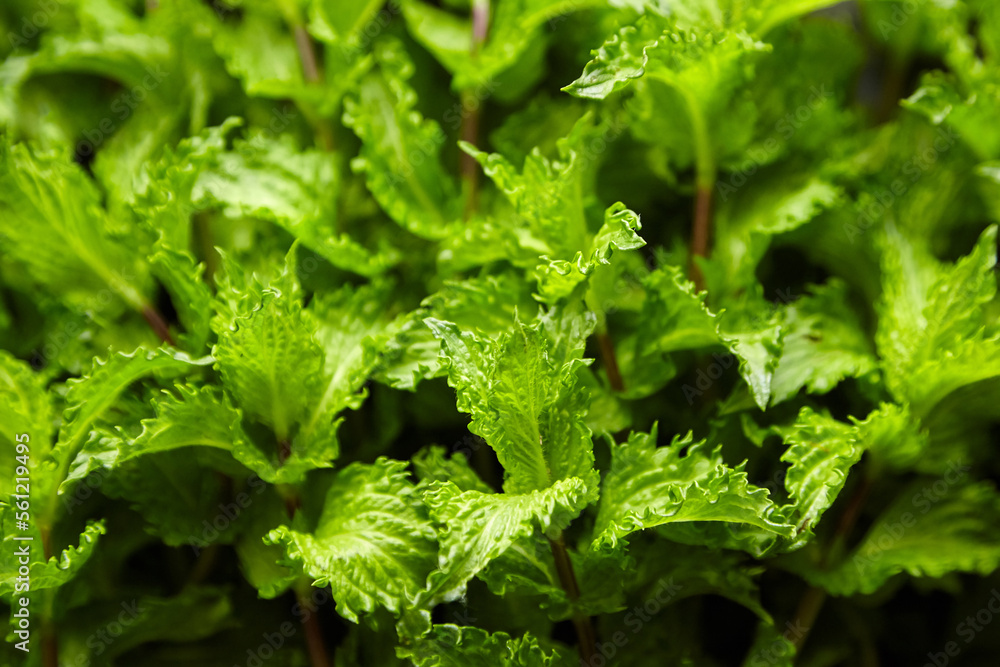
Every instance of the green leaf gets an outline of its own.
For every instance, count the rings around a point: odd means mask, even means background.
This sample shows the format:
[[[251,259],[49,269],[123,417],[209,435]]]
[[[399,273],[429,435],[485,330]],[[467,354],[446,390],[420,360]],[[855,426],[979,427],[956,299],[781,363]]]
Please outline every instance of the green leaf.
[[[540,532],[556,536],[587,504],[588,491],[583,481],[577,478],[560,479],[547,488],[527,493],[485,493],[478,491],[462,491],[453,482],[437,483],[423,493],[433,522],[438,525],[441,550],[438,569],[429,575],[426,599],[433,603],[454,600],[464,594],[467,582],[491,562],[520,540]]]
[[[739,552],[683,545],[656,537],[640,539],[637,535],[628,546],[629,559],[636,563],[635,571],[625,582],[626,590],[649,597],[652,590],[655,599],[665,605],[672,604],[689,597],[714,594],[727,598],[743,606],[765,621],[770,621],[771,617],[761,604],[757,579],[764,569]],[[622,553],[625,548],[609,550],[611,554]]]
[[[779,538],[792,538],[795,528],[783,520],[778,506],[771,501],[767,490],[749,484],[742,464],[734,469],[723,464],[719,447],[708,453],[705,441],[694,443],[691,437],[677,438],[667,447],[656,448],[657,431],[655,427],[649,434],[632,433],[628,442],[612,447],[612,466],[604,480],[599,508],[594,530],[594,546],[614,546],[623,538],[636,531],[681,522],[721,522],[727,535],[728,546],[758,554],[766,550]]]
[[[316,324],[303,313],[298,294],[271,288],[261,292],[258,300],[250,296],[252,310],[248,314],[237,316],[228,329],[221,332],[213,351],[224,385],[245,412],[273,429],[278,440],[291,441],[293,426],[306,416],[317,395],[322,392],[323,351],[316,339]]]
[[[432,445],[422,449],[415,454],[411,460],[417,476],[422,483],[445,482],[452,482],[460,491],[477,491],[483,493],[488,493],[492,492],[488,485],[482,480],[470,466],[468,460],[465,456],[454,454],[450,457],[446,457],[447,450],[442,446]]]
[[[462,212],[455,182],[441,164],[439,154],[446,137],[436,122],[423,118],[415,108],[416,95],[407,82],[413,74],[414,67],[401,45],[393,40],[376,42],[375,58],[378,63],[378,74],[366,77],[356,93],[345,98],[344,123],[354,131],[362,142],[361,154],[351,162],[354,171],[365,174],[368,188],[380,205],[393,220],[416,236],[433,240],[447,237]]]
[[[793,568],[814,585],[821,586],[834,595],[872,594],[892,577],[902,573],[915,577],[941,577],[952,572],[967,572],[985,575],[994,571],[1000,563],[1000,550],[994,537],[996,524],[1000,519],[1000,496],[991,485],[984,483],[958,485],[968,475],[961,466],[956,466],[943,479],[915,481],[880,515],[857,546],[839,565],[824,571],[811,565],[797,565]]]
[[[397,615],[415,607],[418,594],[423,590],[426,577],[436,562],[435,532],[428,521],[418,511],[419,502],[413,484],[407,479],[405,462],[381,458],[373,464],[355,463],[338,472],[327,493],[315,533],[285,526],[274,528],[265,539],[268,543],[282,546],[285,551],[284,563],[310,576],[316,586],[330,586],[339,614],[356,623],[361,613],[373,613],[377,607],[383,607]]]
[[[779,632],[779,628],[771,621],[761,620],[757,627],[753,643],[748,653],[746,660],[742,663],[743,667],[758,667],[765,665],[776,667],[794,667],[797,650],[794,641],[802,637],[802,628],[792,628]]]
[[[455,324],[428,318],[427,323],[442,342],[442,354],[449,364],[449,384],[456,389],[459,409],[472,415],[471,431],[484,438],[497,455],[506,472],[504,488],[508,493],[520,494],[547,488],[557,481],[576,477],[584,480],[591,491],[596,493],[597,480],[590,431],[583,421],[589,400],[577,381],[577,372],[586,362],[581,359],[584,343],[593,326],[593,318],[550,311],[531,324],[516,321],[514,330],[500,335],[497,340],[480,338],[470,332],[461,332]]]
[[[157,417],[141,421],[142,431],[136,438],[123,440],[120,445],[115,465],[119,465],[135,457],[194,446],[215,448],[227,451],[232,451],[234,441],[244,438],[240,428],[241,414],[231,404],[228,398],[216,386],[199,388],[188,385],[177,385],[175,393],[164,390],[162,399],[153,402]]]
[[[160,244],[178,252],[188,249],[192,243],[191,216],[200,209],[194,202],[194,188],[205,171],[218,164],[218,155],[226,150],[228,134],[244,123],[241,118],[229,117],[220,125],[208,128],[196,135],[183,139],[174,147],[167,146],[156,159],[146,162],[136,181],[132,207],[141,220],[158,233]]]
[[[787,508],[787,520],[795,525],[795,540],[789,548],[802,543],[811,535],[813,526],[818,523],[824,512],[831,506],[844,485],[851,467],[859,461],[865,446],[858,442],[857,429],[807,408],[803,408],[792,426],[775,428],[788,446],[780,459],[790,464],[783,481],[792,503]]]
[[[756,176],[754,184],[732,193],[733,187],[724,183],[719,186],[721,196],[714,222],[713,262],[725,266],[728,274],[724,283],[712,279],[712,274],[708,273],[710,291],[732,293],[741,290],[756,279],[754,273],[774,237],[797,229],[840,201],[841,194],[838,188],[817,174],[790,166],[770,168]]]
[[[479,151],[469,144],[461,142],[460,147],[479,162],[484,172],[504,195],[523,222],[523,229],[514,231],[519,248],[510,249],[518,260],[529,266],[538,263],[538,256],[542,255],[542,271],[552,271],[545,268],[547,259],[581,262],[597,253],[606,255],[588,228],[586,209],[589,203],[586,198],[587,186],[595,161],[584,154],[587,139],[598,134],[591,114],[585,114],[574,126],[569,135],[557,141],[558,159],[549,159],[536,148],[525,159],[522,169],[518,170],[504,156]],[[609,235],[616,231],[623,248],[636,247],[640,240],[633,232],[638,228],[638,217],[615,204],[607,211],[605,221],[609,226],[603,233]]]
[[[79,142],[87,156],[96,155],[92,167],[95,177],[112,196],[111,206],[131,198],[134,174],[139,173],[141,165],[165,143],[176,140],[183,121],[188,117],[195,132],[210,92],[205,84],[206,53],[200,33],[181,24],[192,17],[174,2],[153,21],[143,21],[123,5],[103,2],[71,4],[57,21],[50,7],[32,19],[18,32],[29,33],[52,21],[61,28],[50,32],[34,52],[16,59],[4,73],[4,98],[10,101],[8,115],[0,107],[0,116],[13,135],[30,137],[54,144],[51,134],[58,131],[61,147]],[[89,120],[64,122],[65,128],[51,128],[51,119],[40,124],[50,132],[42,132],[27,110],[36,87],[54,87],[44,113],[73,119],[82,110],[72,102],[80,98],[67,94],[82,76],[114,83],[116,93],[87,97],[92,107]]]
[[[926,470],[924,463],[931,444],[928,432],[911,413],[908,407],[889,403],[883,403],[862,421],[857,423],[858,439],[878,462],[894,469],[902,470],[917,469]]]
[[[580,597],[573,601],[562,586],[556,566],[550,542],[542,536],[537,534],[518,540],[477,575],[498,596],[526,596],[528,604],[537,605],[554,621],[565,620],[577,615],[595,616],[618,612],[625,608],[624,585],[631,562],[624,556],[624,550],[567,549],[580,591]]]
[[[337,0],[316,0],[310,4],[313,23],[311,30],[325,40],[340,44],[349,49],[359,49],[363,40],[360,34],[374,21],[382,21],[382,17],[376,15],[382,7],[380,0],[365,0],[356,3]]]
[[[771,405],[788,400],[802,388],[813,395],[828,392],[844,379],[850,377],[865,377],[877,370],[878,366],[870,343],[857,316],[848,304],[846,284],[838,279],[824,285],[812,287],[810,295],[797,300],[787,307],[785,323],[789,330],[785,336],[781,355],[772,380]]]
[[[4,552],[0,568],[0,595],[9,605],[15,592],[37,592],[59,588],[74,578],[94,553],[99,536],[106,533],[103,521],[89,523],[79,537],[79,546],[68,545],[58,556],[54,555],[46,561],[42,555],[41,537],[37,530],[33,529],[32,541],[16,541],[18,535],[24,536],[24,532],[14,529],[14,517],[9,505],[4,505],[2,514]],[[29,552],[29,589],[19,587],[17,580],[21,557],[15,555],[15,551],[27,548]]]
[[[414,39],[431,52],[438,61],[453,75],[452,88],[458,91],[466,91],[474,89],[492,91],[500,77],[521,59],[530,54],[532,45],[544,40],[544,35],[540,28],[547,22],[560,15],[605,5],[599,0],[579,0],[569,3],[559,0],[497,0],[489,20],[490,29],[484,44],[474,48],[472,21],[431,5],[421,0],[402,0],[401,7],[407,26]]]
[[[213,363],[212,357],[193,359],[183,352],[170,352],[164,349],[150,350],[140,348],[129,354],[119,353],[110,355],[106,360],[95,359],[93,368],[87,376],[69,381],[66,396],[66,409],[63,416],[57,443],[52,452],[54,461],[53,468],[58,467],[60,471],[66,471],[83,447],[94,427],[132,383],[145,378],[154,377],[173,379]],[[51,479],[57,486],[63,481],[62,474],[54,474]],[[49,506],[46,511],[51,512],[56,508]],[[67,491],[64,487],[59,489],[60,493]]]
[[[532,299],[530,288],[519,273],[510,272],[445,282],[441,288],[424,299],[421,309],[397,319],[382,351],[377,377],[394,388],[413,390],[420,381],[443,375],[440,360],[441,343],[422,320],[428,315],[455,323],[461,327],[475,328],[486,333],[495,334],[507,330],[518,308],[531,312],[538,304]]]
[[[662,28],[655,20],[643,18],[634,26],[623,27],[617,34],[613,35],[598,49],[592,52],[592,58],[578,79],[562,89],[576,96],[586,98],[603,99],[611,94],[628,86],[632,81],[645,75],[650,58],[648,52],[659,46],[659,39],[662,35]]]
[[[636,101],[630,112],[639,120],[634,129],[646,141],[665,147],[673,164],[680,169],[696,163],[698,187],[710,188],[714,186],[715,165],[730,156],[740,155],[751,140],[756,111],[741,90],[752,77],[755,55],[771,50],[769,46],[755,39],[744,30],[716,31],[702,27],[679,28],[671,21],[649,12],[631,26],[624,27],[597,50],[579,78],[563,90],[584,98],[603,99],[637,81]]]
[[[242,513],[242,529],[234,544],[242,574],[251,585],[255,587],[262,598],[273,599],[285,593],[297,578],[296,572],[280,563],[285,552],[280,545],[265,544],[264,539],[271,530],[287,521],[287,509],[284,501],[275,489],[267,485],[258,477],[250,477],[245,491],[247,500]]]
[[[543,302],[553,304],[559,300],[568,297],[574,289],[600,266],[610,264],[609,258],[614,250],[633,250],[645,245],[645,241],[636,233],[641,227],[638,216],[619,202],[608,208],[605,214],[605,222],[591,242],[589,252],[578,251],[572,260],[549,260],[548,264],[542,263],[539,267],[539,293]]]
[[[230,544],[242,523],[241,513],[227,498],[227,476],[245,472],[228,453],[213,447],[194,447],[189,449],[170,449],[137,456],[116,465],[111,472],[102,478],[101,491],[110,498],[125,502],[144,519],[146,529],[168,546],[192,545],[202,549],[210,543]],[[115,438],[112,443],[117,444],[121,441]]]
[[[144,644],[156,642],[168,642],[185,643],[212,636],[235,625],[232,616],[235,606],[225,591],[216,587],[188,587],[171,598],[146,596],[111,605],[96,604],[90,608],[87,629],[94,639],[87,647],[91,660],[114,659]],[[116,629],[119,633],[110,644],[98,640],[102,633],[107,636]]]
[[[4,476],[0,481],[0,498],[5,498],[12,492],[15,466],[16,444],[25,440],[23,434],[27,434],[29,439],[28,446],[33,469],[51,447],[54,433],[52,403],[46,391],[44,377],[32,370],[28,364],[14,357],[5,351],[0,351],[0,441],[4,459],[0,467]]]
[[[617,347],[618,359],[626,390],[625,395],[630,398],[641,398],[658,391],[670,381],[677,372],[671,353],[683,350],[693,350],[721,346],[722,342],[718,334],[716,316],[705,305],[706,292],[696,292],[694,284],[685,278],[682,268],[664,264],[642,278],[645,297],[641,308],[639,321],[634,331],[621,339]]]
[[[925,415],[951,392],[975,382],[996,377],[1000,372],[999,357],[1000,342],[995,331],[987,326],[985,305],[996,295],[997,226],[990,226],[981,236],[972,253],[950,266],[943,266],[919,243],[909,239],[893,227],[887,228],[883,242],[883,299],[879,307],[881,315],[876,340],[888,387],[898,399],[908,401],[916,414]]]
[[[302,21],[299,8],[294,4],[259,2],[241,4],[242,16],[239,22],[212,22],[212,47],[222,59],[228,72],[242,83],[244,89],[249,96],[276,99],[292,99],[309,109],[313,108],[324,116],[333,113],[343,96],[370,67],[370,60],[361,56],[359,51],[348,47],[325,19],[329,16],[321,10],[324,3],[314,3],[321,11],[315,12],[310,27],[317,36],[337,44],[319,53],[321,59],[317,64],[320,71],[327,69],[332,73],[317,84],[309,81],[304,74],[295,31]],[[353,13],[363,6],[351,3],[336,13],[342,15],[345,9]],[[373,10],[364,8],[366,14]]]
[[[203,279],[205,264],[196,264],[190,253],[176,251],[159,242],[156,243],[154,252],[149,258],[152,275],[162,283],[168,292],[185,332],[179,339],[181,346],[193,353],[204,352],[211,334],[210,325],[212,314],[212,294]]]
[[[745,311],[721,315],[718,326],[719,336],[739,360],[739,371],[749,388],[756,404],[763,411],[771,399],[773,377],[779,363],[784,342],[785,328],[781,325],[785,312],[778,310],[766,318],[759,314],[753,317],[748,316]]]
[[[140,312],[149,307],[150,281],[148,268],[130,247],[141,243],[141,237],[134,232],[130,239],[113,224],[100,204],[100,196],[96,188],[79,167],[52,153],[34,152],[22,144],[11,146],[5,141],[0,146],[0,231],[5,241],[3,245],[6,260],[16,265],[36,284],[63,297],[65,301],[83,310],[100,308],[103,302],[97,297],[102,294],[114,297]],[[123,235],[116,239],[115,231]]]
[[[398,260],[396,250],[384,246],[373,252],[348,235],[339,232],[343,226],[338,213],[338,192],[341,186],[336,155],[327,151],[298,149],[288,136],[276,139],[264,134],[253,136],[249,140],[234,142],[234,151],[218,154],[216,167],[203,173],[194,187],[193,198],[200,205],[214,203],[222,205],[227,216],[237,219],[246,216],[271,221],[285,229],[305,246],[337,267],[366,276],[381,274]]]
[[[475,627],[464,627],[453,625],[434,625],[429,635],[410,645],[404,645],[398,649],[398,656],[409,659],[418,667],[568,667],[572,662],[570,657],[559,652],[549,653],[542,649],[535,638],[529,635],[516,639],[503,632],[490,633]]]
[[[969,86],[962,86],[954,76],[938,72],[931,72],[923,77],[920,88],[902,103],[904,107],[924,116],[935,125],[945,125],[960,136],[968,147],[983,161],[1000,157],[1000,135],[990,120],[1000,106],[1000,98],[995,77],[973,83]]]

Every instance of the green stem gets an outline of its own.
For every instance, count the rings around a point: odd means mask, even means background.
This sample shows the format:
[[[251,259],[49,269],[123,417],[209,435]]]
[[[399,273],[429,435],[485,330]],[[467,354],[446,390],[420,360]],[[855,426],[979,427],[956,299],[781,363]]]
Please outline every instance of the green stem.
[[[577,579],[562,534],[557,537],[549,540],[561,585],[572,603],[574,603],[581,597]],[[593,665],[597,656],[596,643],[596,637],[590,617],[580,613],[575,613],[572,620],[578,639],[578,646],[580,657],[585,665]]]
[[[691,275],[698,290],[704,289],[704,278],[695,260],[696,257],[708,257],[712,217],[711,209],[712,201],[712,191],[715,185],[717,175],[714,154],[706,121],[697,99],[690,92],[678,88],[686,103],[693,134],[695,153],[695,181],[696,195],[691,240]]]
[[[205,267],[204,281],[211,287],[215,287],[215,275],[218,269],[218,255],[214,246],[210,217],[203,212],[199,212],[194,215],[194,224],[193,228]]]

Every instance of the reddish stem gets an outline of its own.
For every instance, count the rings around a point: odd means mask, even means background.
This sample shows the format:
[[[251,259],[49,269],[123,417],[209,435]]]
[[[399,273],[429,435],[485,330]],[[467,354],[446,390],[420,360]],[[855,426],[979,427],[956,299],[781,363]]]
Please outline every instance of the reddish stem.
[[[162,341],[172,346],[177,346],[170,332],[168,325],[160,313],[152,305],[145,305],[142,310],[142,315],[151,328]]]
[[[840,518],[830,544],[820,560],[819,566],[824,569],[830,560],[839,556],[841,548],[855,526],[865,502],[870,492],[873,480],[871,475],[866,473]],[[819,586],[810,586],[803,595],[792,622],[792,628],[803,628],[802,634],[795,636],[793,642],[797,651],[803,646],[827,597],[826,591]]]
[[[711,222],[712,190],[710,186],[697,186],[692,230],[691,249],[691,276],[698,291],[705,289],[705,283],[703,273],[694,258],[699,257],[707,257],[708,253]]]
[[[610,336],[607,332],[601,332],[596,335],[600,348],[602,359],[611,388],[616,392],[620,392],[624,390],[624,384],[618,364],[613,342]]]
[[[562,536],[560,535],[557,540],[549,539],[557,571],[562,587],[571,601],[576,602],[580,596],[580,592],[573,566]],[[597,656],[595,632],[590,618],[582,614],[574,614],[572,620],[578,639],[578,647],[581,659],[586,666],[594,665]]]
[[[297,599],[301,607],[310,611],[303,619],[303,627],[305,631],[311,667],[329,667],[330,663],[318,618],[316,607],[300,593],[296,592]]]

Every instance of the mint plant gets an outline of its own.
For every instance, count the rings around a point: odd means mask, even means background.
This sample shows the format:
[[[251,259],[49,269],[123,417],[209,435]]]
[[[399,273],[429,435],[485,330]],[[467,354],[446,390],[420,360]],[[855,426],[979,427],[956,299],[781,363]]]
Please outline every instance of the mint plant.
[[[996,273],[1000,211],[1000,10],[988,1],[392,0],[15,0],[0,7],[0,571],[0,601],[9,617],[0,665],[297,665],[350,667],[766,665],[996,665],[1000,505],[1000,313]]]

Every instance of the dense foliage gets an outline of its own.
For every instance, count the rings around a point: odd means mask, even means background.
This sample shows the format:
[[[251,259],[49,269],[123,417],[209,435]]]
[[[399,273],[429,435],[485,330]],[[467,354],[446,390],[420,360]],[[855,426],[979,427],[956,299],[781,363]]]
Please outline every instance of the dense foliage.
[[[0,665],[336,665],[340,667],[772,665],[997,665],[1000,630],[1000,313],[996,270],[1000,188],[1000,4],[987,0],[397,0],[3,0],[0,24],[0,599],[10,617]]]

